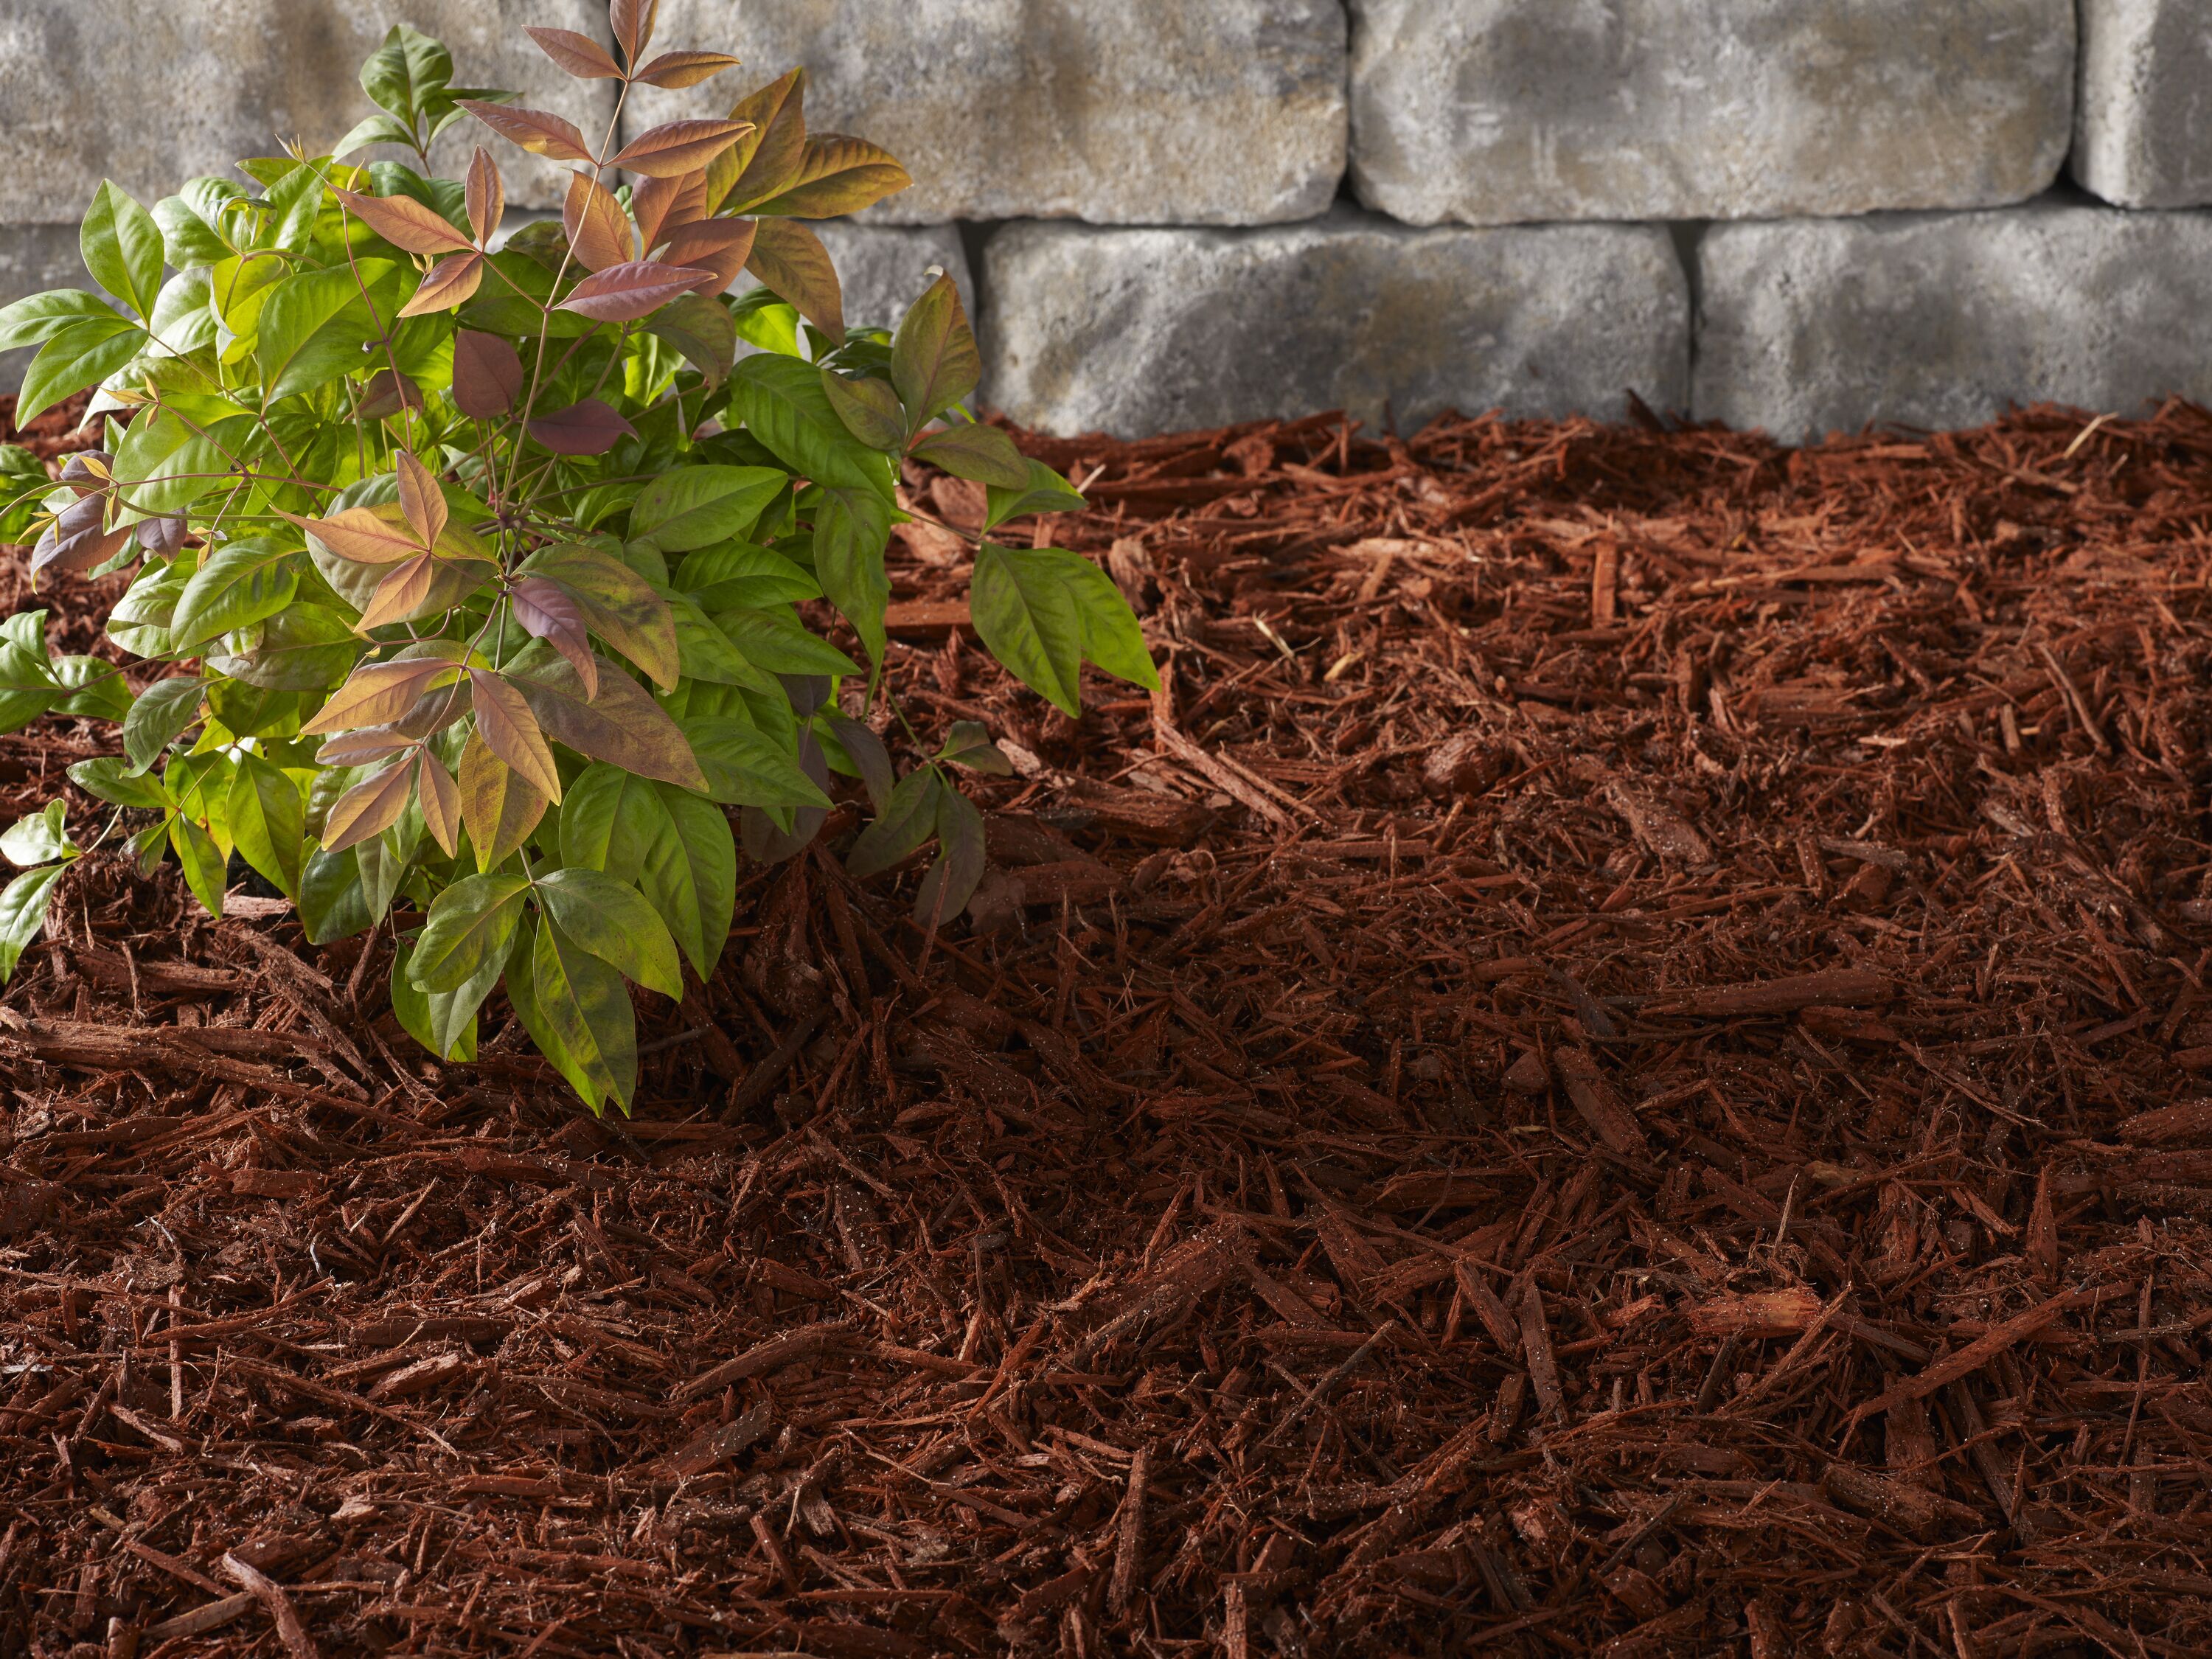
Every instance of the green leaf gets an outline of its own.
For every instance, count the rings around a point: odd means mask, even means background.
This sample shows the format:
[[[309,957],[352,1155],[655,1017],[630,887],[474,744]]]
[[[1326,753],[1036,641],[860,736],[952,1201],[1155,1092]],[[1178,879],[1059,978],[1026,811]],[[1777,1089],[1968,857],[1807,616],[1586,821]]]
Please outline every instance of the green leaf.
[[[308,942],[320,946],[368,930],[376,920],[369,912],[353,850],[332,854],[319,848],[309,857],[304,867],[298,909]]]
[[[1010,760],[989,738],[986,728],[977,721],[963,720],[953,723],[936,759],[942,762],[962,766],[974,771],[998,776],[1012,776],[1014,769]]]
[[[305,799],[299,786],[289,775],[256,754],[240,756],[227,801],[227,820],[238,851],[252,868],[296,902],[300,896],[306,855]]]
[[[102,181],[82,227],[79,244],[87,269],[101,287],[131,307],[143,318],[151,318],[161,286],[165,259],[164,243],[160,226],[141,204],[110,180]]]
[[[258,625],[233,635],[204,659],[210,671],[265,690],[309,693],[325,690],[343,680],[366,647],[343,615],[325,605],[297,601]]]
[[[73,323],[50,337],[24,374],[14,421],[19,428],[76,392],[102,381],[127,366],[144,348],[148,337],[140,327],[118,316]]]
[[[736,360],[737,329],[728,310],[717,301],[694,293],[678,297],[644,324],[645,331],[671,344],[701,373],[709,388],[719,386],[728,375]]]
[[[804,352],[799,339],[799,317],[797,309],[764,288],[757,289],[736,301],[730,312],[733,329],[739,339],[762,351],[792,359],[803,359]]]
[[[145,773],[179,736],[198,719],[205,689],[204,683],[194,677],[158,681],[137,697],[124,721],[122,737],[131,776]]]
[[[300,272],[271,287],[259,313],[257,354],[270,404],[310,391],[349,373],[377,366],[363,348],[381,336],[399,307],[399,269],[388,260],[359,260],[357,281],[355,269],[343,266]]]
[[[170,811],[173,805],[161,781],[126,769],[125,762],[116,757],[107,757],[73,763],[68,769],[70,779],[94,797],[115,805],[149,810]]]
[[[870,449],[895,452],[903,449],[908,434],[905,417],[897,394],[888,382],[872,378],[851,379],[824,368],[822,372],[823,389],[832,407],[853,438]]]
[[[241,411],[208,424],[188,421],[166,407],[143,414],[132,423],[114,458],[112,468],[125,508],[123,522],[180,513],[216,486],[236,465],[228,453],[252,441],[257,417]],[[225,400],[206,399],[220,407]]]
[[[784,473],[768,468],[694,465],[667,471],[641,491],[631,510],[630,539],[648,539],[664,554],[680,553],[744,538],[787,481]]]
[[[673,998],[682,995],[681,964],[674,941],[656,910],[636,888],[603,872],[573,866],[554,872],[536,884],[537,900],[568,938],[618,969],[626,977]]]
[[[232,181],[214,176],[191,179],[178,194],[157,200],[151,211],[163,234],[166,261],[180,270],[196,265],[213,265],[242,251],[231,228],[237,221],[233,204],[247,199],[247,191]]]
[[[185,653],[212,639],[267,618],[289,605],[297,592],[304,556],[299,550],[260,538],[224,544],[207,555],[181,594],[171,623],[173,649]]]
[[[43,927],[56,883],[69,866],[55,865],[28,871],[13,879],[0,895],[0,982],[10,978],[25,949],[33,941]]]
[[[892,465],[889,458],[860,446],[851,435],[829,401],[817,368],[793,359],[763,353],[740,362],[731,377],[729,395],[732,410],[765,447],[792,470],[824,485],[874,491],[890,499],[892,494]]]
[[[39,814],[23,816],[0,836],[0,854],[21,868],[76,855],[80,850],[70,839],[66,828],[66,801],[56,798]]]
[[[887,642],[884,617],[890,592],[884,560],[890,528],[890,507],[873,491],[826,489],[814,510],[813,561],[825,593],[854,629],[874,665],[880,668]]]
[[[633,776],[603,763],[588,768],[570,787],[562,805],[559,852],[563,864],[573,868],[631,873],[702,981],[710,976],[732,921],[735,892],[735,844],[727,819],[715,805],[690,793]]]
[[[1023,456],[1003,430],[969,422],[933,433],[913,448],[914,456],[957,477],[997,489],[1026,490],[1031,482],[1030,462]]]
[[[941,854],[918,889],[914,915],[924,926],[941,925],[956,918],[967,908],[986,870],[988,837],[979,810],[956,789],[946,787],[939,793],[936,827]]]
[[[765,690],[775,685],[771,673],[749,661],[731,642],[727,635],[687,596],[672,592],[665,596],[676,627],[683,676],[686,680],[720,684],[751,685]]]
[[[50,661],[43,634],[45,611],[19,612],[0,628],[0,731],[14,731],[27,725],[66,697]]]
[[[227,860],[209,831],[181,812],[168,822],[168,836],[191,891],[210,915],[219,918],[222,915],[225,890]]]
[[[429,993],[418,988],[410,977],[412,955],[418,940],[410,937],[397,941],[390,982],[392,1007],[405,1030],[441,1060],[470,1064],[476,1059],[477,1046],[477,1012],[506,968],[504,955],[488,956],[476,975],[454,991]]]
[[[454,70],[451,56],[442,43],[403,22],[392,27],[376,52],[362,64],[359,82],[374,103],[404,122],[411,123],[448,89]]]
[[[445,890],[433,903],[412,958],[412,981],[427,992],[455,992],[477,975],[487,961],[503,963],[531,884],[520,874],[497,873],[467,876]]]
[[[549,1059],[596,1113],[611,1099],[626,1110],[635,1089],[637,1065],[634,1010],[623,976],[605,961],[564,937],[557,926],[547,920],[538,927],[529,956],[529,991],[519,997],[511,981],[508,993],[518,1016]]]
[[[923,766],[898,781],[878,817],[859,835],[847,860],[848,872],[857,879],[866,879],[890,869],[912,854],[936,833],[939,797],[944,791],[943,781],[935,769]]]
[[[821,585],[795,562],[757,545],[742,542],[700,550],[684,559],[674,572],[674,586],[708,613],[734,608],[765,608],[823,597]]]
[[[1109,577],[1081,556],[1061,549],[1010,550],[986,543],[979,551],[971,583],[970,610],[977,632],[994,656],[1019,678],[1073,718],[1080,715],[1080,668],[1085,658],[1110,674],[1152,689],[1158,682],[1135,618]]]
[[[795,675],[858,676],[860,669],[849,658],[809,629],[787,606],[763,609],[738,608],[718,613],[713,619],[748,660],[772,673]]]
[[[120,721],[131,706],[131,695],[115,665],[92,655],[73,654],[55,659],[52,665],[58,683],[70,695],[56,707],[60,713],[76,717]]]
[[[705,795],[714,803],[775,808],[828,807],[829,798],[800,768],[793,754],[746,721],[730,715],[694,715],[683,722],[683,730],[707,780]]]
[[[1026,461],[1030,481],[1021,489],[1004,489],[994,486],[987,489],[988,510],[985,531],[994,529],[1013,519],[1032,514],[1084,511],[1089,503],[1057,472],[1038,461]]]
[[[82,289],[62,289],[30,295],[0,307],[0,350],[9,350],[45,343],[74,325],[88,322],[112,325],[118,332],[137,332],[137,327],[119,314],[107,301]]]
[[[907,411],[908,435],[920,431],[933,416],[973,393],[981,380],[981,356],[954,283],[942,275],[908,310],[893,339],[892,381]]]

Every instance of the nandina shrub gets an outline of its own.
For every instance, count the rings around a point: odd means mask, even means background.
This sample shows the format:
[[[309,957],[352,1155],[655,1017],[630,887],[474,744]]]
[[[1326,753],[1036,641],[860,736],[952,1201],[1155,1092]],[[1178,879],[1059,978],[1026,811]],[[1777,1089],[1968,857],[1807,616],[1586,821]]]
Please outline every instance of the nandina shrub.
[[[15,459],[0,524],[33,538],[33,579],[134,570],[106,630],[150,676],[49,652],[40,611],[0,625],[0,729],[56,711],[118,722],[122,754],[72,766],[71,779],[117,811],[80,833],[58,799],[0,837],[21,873],[0,897],[0,972],[12,970],[72,859],[118,836],[147,869],[173,854],[198,901],[219,915],[233,853],[292,899],[313,942],[393,927],[392,1004],[408,1030],[442,1059],[473,1058],[479,1008],[500,986],[530,1036],[592,1107],[629,1102],[637,1071],[631,982],[669,997],[713,972],[732,925],[738,853],[774,860],[806,846],[825,821],[832,770],[860,779],[876,811],[849,854],[862,875],[939,844],[917,903],[933,925],[963,910],[983,869],[983,826],[949,769],[1004,769],[983,731],[964,725],[901,777],[866,714],[882,703],[887,546],[903,456],[988,487],[970,593],[977,634],[1010,672],[1073,714],[1083,662],[1149,686],[1155,676],[1133,618],[1104,573],[1072,551],[1006,546],[993,538],[1010,521],[1082,505],[1066,481],[965,413],[981,361],[954,284],[936,273],[893,335],[847,329],[834,267],[806,220],[857,211],[909,183],[894,159],[860,138],[807,133],[797,71],[739,99],[726,120],[677,120],[617,144],[618,118],[598,140],[501,92],[455,89],[445,47],[404,26],[368,62],[361,82],[380,110],[328,155],[257,157],[146,208],[108,182],[82,223],[82,254],[100,289],[47,292],[0,309],[0,349],[36,343],[17,421],[94,386],[106,447],[72,458],[56,483]],[[612,0],[613,50],[562,29],[529,33],[571,76],[666,88],[699,84],[736,60],[699,50],[649,54],[653,0]],[[494,156],[478,148],[463,180],[426,176],[432,139],[469,118],[533,154],[576,164],[562,214],[497,241],[505,192]],[[823,599],[849,626],[865,664],[805,623],[798,605]],[[346,160],[370,144],[407,146],[422,167]]]

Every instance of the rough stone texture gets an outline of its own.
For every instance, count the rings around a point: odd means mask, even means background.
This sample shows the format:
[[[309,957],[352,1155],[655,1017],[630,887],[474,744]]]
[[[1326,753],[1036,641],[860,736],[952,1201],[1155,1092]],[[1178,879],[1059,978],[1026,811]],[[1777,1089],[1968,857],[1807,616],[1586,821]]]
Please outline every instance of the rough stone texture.
[[[2049,186],[2066,155],[2072,126],[2075,0],[1353,0],[1352,177],[1366,204],[1412,223],[1749,217],[1991,205],[2024,200]]]
[[[1697,417],[1765,428],[1786,441],[1805,440],[1878,421],[1939,429],[1979,424],[2012,404],[2051,400],[2087,409],[2133,412],[2143,401],[2173,392],[2212,400],[2212,214],[2136,214],[2100,207],[2044,203],[2009,211],[1878,216],[1849,222],[1807,221],[1715,228],[1700,248],[1702,302],[1693,408]]]
[[[929,285],[928,268],[939,265],[952,277],[972,318],[975,313],[975,296],[970,270],[960,233],[955,226],[904,228],[836,221],[815,225],[838,271],[844,295],[846,319],[849,326],[895,328],[908,307]],[[740,281],[739,291],[750,283]]]
[[[0,222],[22,223],[76,222],[104,176],[149,203],[194,174],[228,173],[237,158],[275,153],[282,142],[296,137],[329,146],[372,108],[358,84],[358,69],[392,22],[405,20],[445,40],[454,55],[459,83],[517,89],[526,104],[555,110],[578,122],[595,143],[612,112],[612,83],[574,82],[553,65],[520,31],[523,23],[554,25],[606,36],[606,7],[596,0],[0,0]],[[558,204],[567,169],[529,155],[464,120],[433,151],[441,170],[457,175],[478,141],[494,151],[507,179],[509,199],[523,205]]]
[[[1414,230],[1342,209],[1312,224],[1243,232],[1016,225],[998,232],[986,248],[985,401],[1023,423],[1066,435],[1095,429],[1131,436],[1338,408],[1409,431],[1447,409],[1548,416],[1583,411],[1619,418],[1632,388],[1655,407],[1681,407],[1688,387],[1687,283],[1667,232],[1652,227],[1571,226],[1501,230]]]
[[[2107,201],[2130,207],[2183,207],[2212,203],[2212,18],[2201,0],[2081,0],[2081,67],[2077,131],[2070,172],[2080,183]]]
[[[664,0],[656,44],[734,51],[746,66],[684,94],[638,94],[634,126],[678,114],[723,114],[737,95],[799,64],[810,70],[809,124],[868,137],[898,155],[917,183],[872,214],[888,222],[1076,217],[1102,223],[1245,225],[1303,220],[1325,210],[1345,170],[1346,18],[1337,0]]]
[[[94,288],[81,257],[76,227],[33,226],[0,226],[0,307],[27,295],[64,287]],[[0,354],[0,392],[15,392],[37,348],[32,347]]]

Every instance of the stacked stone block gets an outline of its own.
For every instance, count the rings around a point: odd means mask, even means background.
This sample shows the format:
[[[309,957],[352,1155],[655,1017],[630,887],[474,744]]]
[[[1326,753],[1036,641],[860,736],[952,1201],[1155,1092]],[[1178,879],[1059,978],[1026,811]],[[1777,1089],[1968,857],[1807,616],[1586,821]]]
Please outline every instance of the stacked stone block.
[[[723,111],[742,90],[804,64],[812,127],[864,133],[902,155],[918,183],[857,222],[827,228],[859,323],[888,324],[939,265],[969,288],[988,364],[983,400],[1037,428],[1134,434],[1333,407],[1405,430],[1444,409],[1619,416],[1627,398],[1802,439],[1871,422],[1955,426],[2039,398],[2119,410],[2168,392],[2212,398],[2212,28],[2200,0],[662,0],[662,42],[734,49],[746,66],[698,89],[637,94],[620,125]],[[613,113],[609,85],[570,82],[520,34],[526,21],[607,35],[600,0],[15,0],[0,12],[0,298],[79,280],[73,224],[102,176],[151,201],[186,177],[294,139],[326,144],[365,111],[354,69],[400,16],[448,40],[465,80],[509,87],[599,132]],[[565,170],[498,145],[519,209],[556,204]],[[478,134],[459,132],[437,159],[454,168]]]

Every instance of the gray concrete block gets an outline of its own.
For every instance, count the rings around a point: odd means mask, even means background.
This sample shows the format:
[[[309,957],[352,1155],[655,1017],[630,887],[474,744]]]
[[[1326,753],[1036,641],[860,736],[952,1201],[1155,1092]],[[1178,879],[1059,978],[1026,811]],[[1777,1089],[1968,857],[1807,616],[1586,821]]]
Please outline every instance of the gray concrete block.
[[[959,230],[955,226],[915,227],[884,226],[840,220],[815,224],[838,272],[844,295],[846,319],[849,326],[895,329],[908,307],[930,284],[929,267],[939,266],[952,277],[972,319],[975,314],[975,294],[969,263]]]
[[[2075,39],[2072,0],[1350,0],[1355,21],[1352,63],[1352,176],[1364,202],[1407,222],[1728,218],[1984,206],[2025,200],[2048,187],[2065,158],[2071,133]]]
[[[0,226],[0,307],[31,295],[62,287],[97,290],[82,263],[76,226]],[[36,353],[35,346],[0,354],[0,393],[18,391],[23,373]]]
[[[193,175],[230,173],[237,159],[274,154],[288,140],[328,147],[373,108],[358,85],[358,69],[392,23],[404,20],[445,40],[455,58],[457,82],[519,90],[525,104],[567,115],[598,143],[613,112],[612,83],[574,82],[520,33],[524,23],[565,27],[605,37],[607,9],[595,0],[7,0],[0,7],[0,130],[9,163],[0,173],[0,222],[75,222],[107,176],[149,204]],[[496,155],[517,205],[558,205],[568,169],[527,154],[465,119],[433,149],[439,170],[457,177],[480,142]]]
[[[1943,429],[1979,424],[2013,405],[2049,400],[2091,410],[2133,412],[2147,400],[2173,393],[2212,400],[2212,214],[2148,214],[2049,202],[2009,210],[1716,227],[1700,246],[1702,295],[1693,407],[1696,415],[1801,441],[1878,422]]]
[[[864,136],[898,155],[917,183],[870,216],[890,222],[1076,217],[1103,223],[1261,224],[1305,219],[1327,209],[1344,173],[1346,21],[1339,0],[1212,0],[1188,6],[1145,0],[783,0],[770,5],[726,0],[663,0],[656,44],[734,51],[746,65],[688,92],[635,94],[632,127],[677,115],[722,115],[738,94],[799,64],[810,70],[809,125]]]
[[[2107,201],[2129,207],[2172,208],[2212,204],[2212,19],[2200,0],[2081,0],[2081,64],[2077,137],[2069,171],[2078,182]]]
[[[1389,414],[1404,432],[1448,410],[1529,416],[1623,415],[1627,391],[1662,409],[1685,404],[1688,380],[1688,295],[1685,274],[1664,228],[1618,225],[1419,231],[1343,209],[1307,225],[1237,232],[1016,224],[995,234],[986,249],[985,401],[1023,424],[1066,435],[1096,429],[1132,437],[1341,408],[1371,423]]]

